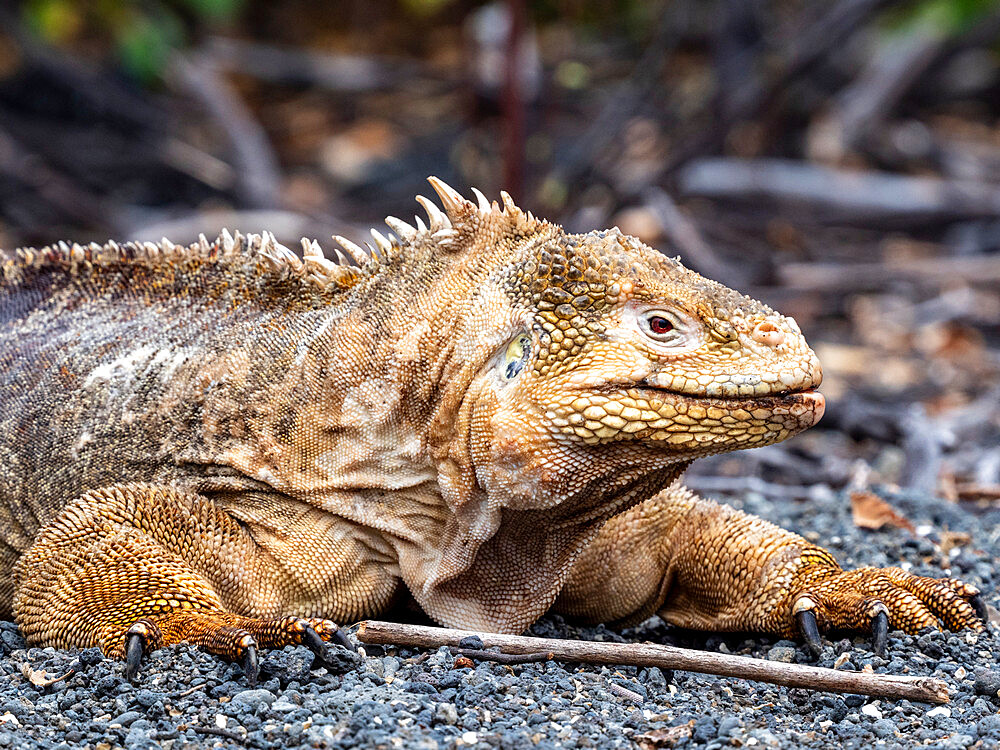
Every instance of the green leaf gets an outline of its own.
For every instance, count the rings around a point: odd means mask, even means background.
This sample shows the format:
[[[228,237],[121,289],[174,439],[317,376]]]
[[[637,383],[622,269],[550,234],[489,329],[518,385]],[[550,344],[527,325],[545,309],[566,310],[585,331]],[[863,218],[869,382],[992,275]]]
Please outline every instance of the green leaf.
[[[71,0],[31,0],[22,6],[22,16],[25,23],[37,36],[49,43],[58,44],[71,40],[78,33],[83,24],[83,18],[76,3]]]
[[[207,20],[221,21],[234,19],[243,8],[246,0],[181,0],[181,4],[185,5],[198,16]]]
[[[118,53],[123,65],[129,73],[144,83],[148,83],[160,77],[169,59],[172,50],[182,42],[183,34],[178,22],[170,16],[163,16],[154,21],[142,14],[134,14],[129,21],[117,29],[116,39]]]

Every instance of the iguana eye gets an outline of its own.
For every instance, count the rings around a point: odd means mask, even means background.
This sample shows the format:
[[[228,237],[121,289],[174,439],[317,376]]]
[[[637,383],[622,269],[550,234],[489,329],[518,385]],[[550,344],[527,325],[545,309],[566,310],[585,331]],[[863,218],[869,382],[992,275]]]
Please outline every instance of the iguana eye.
[[[649,317],[648,322],[652,333],[658,335],[663,335],[668,333],[673,330],[674,326],[669,320],[661,316],[656,315]]]
[[[511,380],[521,373],[529,357],[531,340],[529,336],[521,334],[511,341],[506,350],[503,358],[500,363],[502,376],[504,380]]]
[[[639,319],[641,328],[646,335],[660,343],[679,343],[683,338],[680,333],[681,323],[675,315],[666,310],[651,310],[644,313]]]

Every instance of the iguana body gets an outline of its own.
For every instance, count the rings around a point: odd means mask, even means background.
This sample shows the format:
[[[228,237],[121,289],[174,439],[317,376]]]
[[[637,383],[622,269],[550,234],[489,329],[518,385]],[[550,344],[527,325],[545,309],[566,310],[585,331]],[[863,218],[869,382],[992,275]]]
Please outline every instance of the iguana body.
[[[169,242],[23,250],[4,261],[0,307],[0,610],[13,614],[31,644],[96,645],[119,657],[138,636],[146,649],[185,638],[231,656],[333,632],[333,624],[376,615],[407,591],[432,618],[451,626],[518,633],[550,608],[604,622],[636,619],[658,612],[677,625],[792,633],[797,611],[815,612],[821,627],[865,627],[883,611],[894,626],[914,630],[930,623],[981,628],[974,611],[975,589],[955,581],[915,578],[895,569],[842,572],[827,552],[764,522],[695,497],[675,481],[691,460],[707,454],[774,443],[812,425],[822,414],[819,364],[792,320],[692,272],[616,230],[571,236],[511,204],[472,203],[433,179],[446,213],[424,200],[430,227],[388,221],[400,238],[377,237],[372,255],[342,240],[360,266],[326,260],[316,244],[304,242],[304,261],[265,235],[178,247]]]

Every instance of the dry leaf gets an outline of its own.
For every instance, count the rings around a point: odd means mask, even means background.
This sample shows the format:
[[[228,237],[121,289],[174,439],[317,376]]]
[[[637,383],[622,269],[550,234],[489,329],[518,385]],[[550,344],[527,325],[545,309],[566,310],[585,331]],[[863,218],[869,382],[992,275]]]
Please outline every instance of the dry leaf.
[[[964,546],[970,543],[971,537],[970,533],[951,531],[942,531],[940,546],[943,554],[946,555],[954,548]]]
[[[891,526],[905,529],[912,533],[916,531],[914,525],[885,501],[871,492],[852,492],[850,498],[853,520],[857,527],[877,530],[887,526]]]
[[[61,681],[75,674],[75,670],[70,670],[62,676],[50,678],[45,671],[32,669],[30,665],[26,663],[21,663],[21,672],[32,684],[38,687],[46,687]]]
[[[956,492],[960,500],[967,501],[1000,501],[1000,485],[983,485],[972,483],[963,483],[956,486]]]
[[[988,624],[996,628],[1000,627],[1000,610],[991,605],[987,604],[987,618]],[[997,694],[1000,694],[999,690]]]
[[[678,742],[691,736],[695,722],[692,720],[685,724],[663,729],[658,729],[639,735],[634,738],[642,750],[655,750],[659,748],[673,748]]]

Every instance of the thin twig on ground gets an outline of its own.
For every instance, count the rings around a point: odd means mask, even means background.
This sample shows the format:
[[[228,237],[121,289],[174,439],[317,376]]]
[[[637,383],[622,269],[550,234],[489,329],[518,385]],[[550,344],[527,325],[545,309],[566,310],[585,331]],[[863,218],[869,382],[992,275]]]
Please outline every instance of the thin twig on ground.
[[[719,653],[698,651],[651,643],[608,643],[482,633],[474,633],[481,638],[486,648],[495,647],[512,654],[551,652],[556,659],[590,664],[625,665],[697,672],[753,680],[794,687],[946,704],[949,700],[947,683],[928,677],[912,677],[859,672],[849,672],[805,665],[790,664]],[[361,623],[357,633],[358,640],[367,643],[429,647],[456,646],[472,632],[461,630],[369,620]]]
[[[491,661],[508,665],[543,662],[554,659],[554,653],[542,651],[533,653],[513,654],[489,651],[484,649],[452,648],[451,653],[482,661]]]

